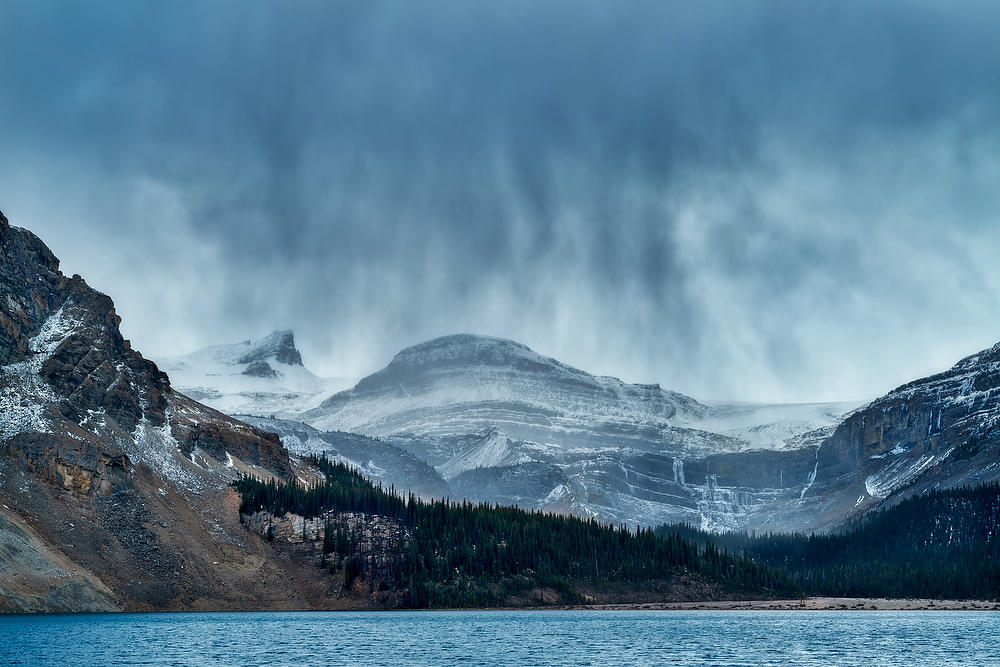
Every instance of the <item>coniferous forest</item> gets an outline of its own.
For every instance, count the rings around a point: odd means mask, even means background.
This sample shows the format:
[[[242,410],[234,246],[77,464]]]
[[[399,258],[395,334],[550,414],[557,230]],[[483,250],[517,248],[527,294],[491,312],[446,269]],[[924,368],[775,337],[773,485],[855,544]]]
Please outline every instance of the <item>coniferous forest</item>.
[[[928,598],[949,599],[1000,599],[1000,485],[994,483],[976,487],[934,491],[906,499],[891,507],[854,522],[838,533],[825,535],[728,533],[710,534],[684,526],[664,526],[657,529],[659,535],[678,535],[698,543],[745,554],[754,561],[781,569],[794,586],[808,595],[846,597]]]
[[[911,498],[846,526],[840,533],[823,535],[730,533],[713,535],[681,524],[634,531],[589,520],[501,506],[444,500],[428,502],[376,486],[348,466],[315,457],[310,463],[324,473],[326,482],[308,487],[296,481],[263,481],[244,476],[232,483],[242,497],[241,516],[264,510],[277,517],[288,513],[326,521],[320,565],[333,574],[343,576],[345,587],[361,580],[372,590],[393,592],[398,605],[418,608],[504,605],[513,595],[541,588],[556,590],[562,602],[585,602],[581,589],[611,582],[642,588],[643,583],[683,575],[717,586],[715,593],[735,597],[794,597],[808,595],[846,597],[997,599],[1000,595],[1000,485],[939,491]],[[381,519],[378,527],[364,519]]]
[[[321,458],[310,461],[326,475],[325,483],[307,487],[294,480],[281,482],[242,477],[232,484],[242,496],[241,516],[264,510],[278,517],[288,512],[308,518],[326,517],[321,565],[343,576],[346,587],[360,577],[372,590],[395,591],[400,606],[423,607],[501,606],[513,595],[542,588],[556,590],[562,602],[584,602],[580,587],[612,582],[641,587],[643,582],[683,575],[715,585],[720,594],[741,597],[789,597],[799,593],[782,572],[742,555],[729,554],[725,549],[683,538],[678,533],[607,526],[596,521],[501,506],[444,500],[426,502],[411,495],[406,499],[371,483],[349,467]],[[337,520],[341,516],[375,516],[394,522],[375,531],[365,529],[363,523]],[[372,549],[371,541],[378,540],[378,549]]]

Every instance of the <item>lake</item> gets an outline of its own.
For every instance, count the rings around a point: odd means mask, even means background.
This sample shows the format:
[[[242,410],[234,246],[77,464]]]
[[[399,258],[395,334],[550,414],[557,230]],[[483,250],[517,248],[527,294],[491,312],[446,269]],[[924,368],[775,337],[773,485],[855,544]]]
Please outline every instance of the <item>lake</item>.
[[[806,665],[992,664],[1000,658],[1000,613],[904,611],[420,611],[414,612],[313,612],[102,614],[0,617],[0,663],[100,665],[110,664],[249,665],[339,664],[444,665],[522,664],[529,665],[629,664]]]

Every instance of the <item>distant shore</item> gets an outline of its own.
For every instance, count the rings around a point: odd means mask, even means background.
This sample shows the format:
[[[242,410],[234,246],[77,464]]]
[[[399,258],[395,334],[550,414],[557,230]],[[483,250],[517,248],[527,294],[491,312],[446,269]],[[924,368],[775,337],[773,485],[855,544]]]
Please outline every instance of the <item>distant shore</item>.
[[[833,610],[882,610],[889,611],[912,610],[970,610],[987,611],[1000,610],[1000,601],[862,598],[809,597],[809,598],[786,600],[742,600],[674,602],[627,604],[592,604],[576,605],[566,608],[573,609],[616,610],[808,610],[824,611]]]

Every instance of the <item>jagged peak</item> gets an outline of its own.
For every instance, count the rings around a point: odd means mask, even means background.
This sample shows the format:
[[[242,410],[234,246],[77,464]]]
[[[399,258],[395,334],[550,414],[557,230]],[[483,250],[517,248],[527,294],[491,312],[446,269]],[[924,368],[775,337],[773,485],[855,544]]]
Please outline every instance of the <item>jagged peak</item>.
[[[301,355],[295,346],[294,335],[291,330],[276,330],[263,338],[256,341],[247,341],[246,344],[250,349],[238,359],[238,362],[250,364],[273,357],[277,362],[289,365],[303,366]]]

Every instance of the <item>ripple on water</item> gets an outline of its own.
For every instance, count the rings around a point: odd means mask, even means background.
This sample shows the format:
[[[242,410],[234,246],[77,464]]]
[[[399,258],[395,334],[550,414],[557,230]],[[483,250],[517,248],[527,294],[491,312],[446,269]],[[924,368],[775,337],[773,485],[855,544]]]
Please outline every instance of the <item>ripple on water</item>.
[[[455,612],[301,612],[61,615],[0,617],[0,662],[11,664],[257,665],[346,664],[582,665],[623,664],[810,665],[993,664],[1000,655],[1000,614],[988,612],[744,611],[463,611]]]

